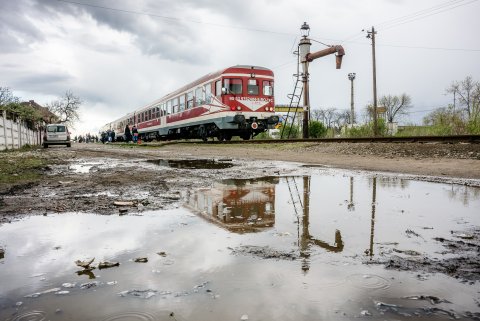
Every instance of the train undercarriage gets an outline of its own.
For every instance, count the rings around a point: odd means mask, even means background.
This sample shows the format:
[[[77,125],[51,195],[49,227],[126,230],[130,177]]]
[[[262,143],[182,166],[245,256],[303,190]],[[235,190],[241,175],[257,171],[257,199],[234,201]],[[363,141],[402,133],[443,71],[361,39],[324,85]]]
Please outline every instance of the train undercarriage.
[[[157,131],[145,133],[141,133],[140,137],[143,141],[164,140],[193,139],[200,139],[207,142],[209,138],[221,141],[230,141],[232,138],[237,136],[244,140],[248,140],[274,127],[278,122],[278,116],[274,115],[266,119],[258,119],[254,117],[247,119],[240,117],[234,117],[226,127],[223,122],[218,121],[207,123],[201,123],[187,126],[170,128],[166,131],[163,132]]]

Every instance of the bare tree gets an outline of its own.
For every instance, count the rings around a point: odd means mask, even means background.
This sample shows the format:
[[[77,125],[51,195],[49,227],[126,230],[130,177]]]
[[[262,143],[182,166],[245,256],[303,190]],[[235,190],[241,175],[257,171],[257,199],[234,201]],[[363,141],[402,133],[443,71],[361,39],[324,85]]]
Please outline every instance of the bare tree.
[[[404,93],[399,96],[391,96],[393,95],[382,96],[379,100],[379,105],[385,107],[386,116],[386,120],[391,123],[400,116],[408,114],[408,109],[412,108],[411,103],[411,97],[405,93]]]
[[[474,81],[471,76],[467,76],[463,81],[459,82],[455,81],[446,89],[447,93],[451,93],[454,94],[454,105],[458,95],[458,101],[460,106],[462,106],[467,114],[467,118],[470,120],[475,119],[479,116],[480,110],[480,84],[478,81]]]
[[[79,115],[78,111],[80,106],[82,103],[81,99],[77,96],[76,96],[70,91],[66,91],[65,96],[58,100],[54,101],[47,105],[47,107],[52,113],[56,114],[59,118],[61,123],[64,123],[73,126],[73,123],[79,120]]]
[[[333,124],[335,115],[336,113],[336,109],[334,108],[324,109],[324,117],[325,121],[324,122],[327,128],[331,128]]]
[[[13,94],[9,87],[0,87],[0,106],[5,106],[12,103],[19,103],[20,99],[17,97],[13,96]]]
[[[340,128],[347,124],[349,124],[351,119],[351,111],[349,110],[339,110],[341,111],[336,111],[334,117],[334,122],[338,128]]]
[[[311,119],[316,121],[323,122],[324,122],[324,111],[320,109],[313,109],[311,112]]]

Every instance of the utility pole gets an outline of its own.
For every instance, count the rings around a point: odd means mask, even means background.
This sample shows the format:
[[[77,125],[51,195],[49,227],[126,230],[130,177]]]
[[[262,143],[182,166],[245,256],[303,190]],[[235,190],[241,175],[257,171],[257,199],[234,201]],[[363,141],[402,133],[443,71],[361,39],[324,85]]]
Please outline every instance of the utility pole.
[[[349,72],[348,77],[351,82],[351,112],[350,123],[352,126],[355,122],[354,102],[354,84],[353,84],[356,74],[357,73],[350,73]]]
[[[376,67],[375,46],[375,38],[376,32],[373,26],[372,27],[371,31],[367,31],[367,38],[371,39],[372,41],[372,51],[373,73],[373,105],[374,103],[373,110],[373,118],[374,126],[373,133],[374,131],[374,136],[378,136],[377,117],[377,98],[376,77]]]

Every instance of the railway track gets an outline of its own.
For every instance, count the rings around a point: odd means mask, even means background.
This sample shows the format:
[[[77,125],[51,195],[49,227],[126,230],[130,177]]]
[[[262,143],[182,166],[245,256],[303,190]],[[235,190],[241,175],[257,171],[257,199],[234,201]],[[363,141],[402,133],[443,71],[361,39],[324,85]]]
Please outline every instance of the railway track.
[[[454,135],[450,136],[421,136],[399,137],[371,137],[349,138],[336,138],[304,139],[281,139],[259,140],[245,140],[219,141],[217,140],[204,142],[206,144],[267,144],[290,143],[303,143],[307,142],[318,143],[340,143],[344,142],[351,143],[426,143],[442,143],[446,144],[459,143],[480,143],[480,135]],[[198,141],[194,142],[198,144]]]

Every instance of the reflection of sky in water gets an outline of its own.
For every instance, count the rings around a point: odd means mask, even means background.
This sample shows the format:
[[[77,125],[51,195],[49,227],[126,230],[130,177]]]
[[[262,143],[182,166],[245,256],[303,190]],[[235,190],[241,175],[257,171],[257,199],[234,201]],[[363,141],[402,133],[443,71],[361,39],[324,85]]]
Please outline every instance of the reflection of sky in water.
[[[240,185],[225,181],[215,184],[212,189],[189,194],[190,208],[203,218],[193,215],[186,209],[150,212],[140,216],[104,216],[88,214],[69,214],[32,217],[0,227],[0,244],[5,250],[5,258],[0,261],[0,319],[8,319],[15,310],[15,303],[21,301],[20,312],[40,311],[47,315],[47,319],[104,320],[108,317],[138,311],[169,321],[168,314],[158,311],[175,311],[178,320],[236,320],[246,313],[253,319],[313,320],[319,316],[328,320],[353,318],[366,309],[380,317],[373,301],[389,302],[412,308],[430,306],[428,302],[406,301],[401,297],[423,294],[445,298],[453,303],[434,306],[461,312],[479,310],[474,301],[479,295],[472,286],[441,275],[426,275],[424,281],[419,281],[417,273],[386,270],[381,266],[363,264],[371,250],[374,258],[391,249],[414,250],[426,256],[441,258],[442,245],[433,241],[434,237],[452,238],[451,230],[466,231],[471,227],[480,225],[480,208],[479,189],[381,177],[373,178],[357,174],[352,176],[326,174],[309,177],[295,177],[258,180],[242,180]],[[304,257],[291,261],[259,258],[254,255],[233,255],[232,250],[246,245],[263,246],[288,253],[302,251]],[[75,274],[78,269],[73,261],[93,257],[100,260],[119,261],[120,267],[94,271],[95,280]],[[77,284],[67,295],[43,294],[37,298],[24,298],[30,294],[58,287],[67,282]],[[158,291],[147,300],[131,296],[122,297],[117,294],[133,289]],[[232,224],[256,225],[255,233],[230,228]],[[80,284],[97,280],[99,285],[90,289],[80,289]],[[148,256],[149,263],[134,263],[131,259]],[[246,218],[253,210],[255,221]],[[161,250],[167,252],[166,258],[158,255]],[[55,313],[56,308],[64,312],[60,315]],[[262,226],[259,219],[269,223]],[[307,204],[309,212],[302,211]],[[405,316],[394,315],[399,320]]]

